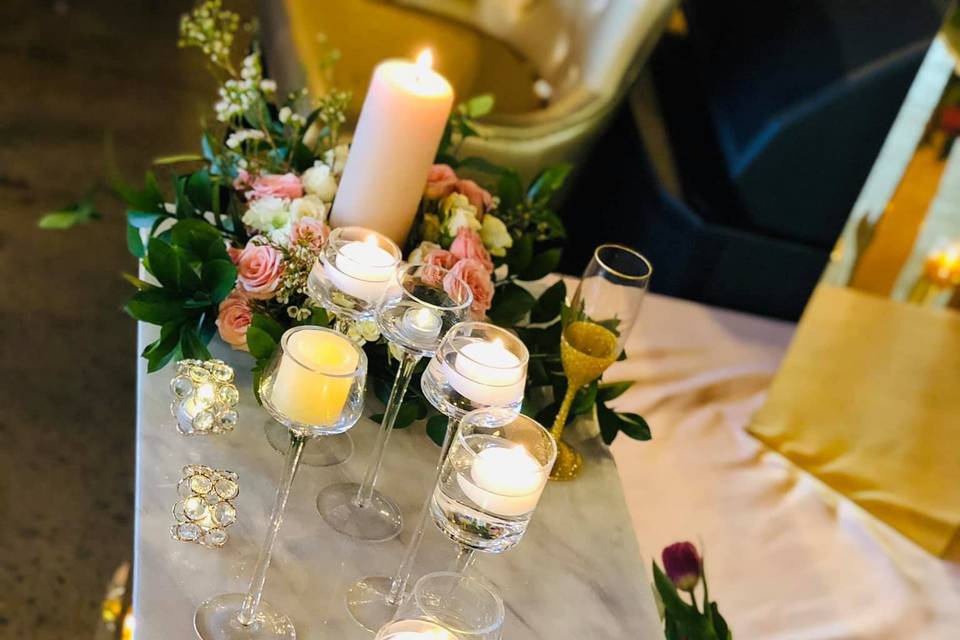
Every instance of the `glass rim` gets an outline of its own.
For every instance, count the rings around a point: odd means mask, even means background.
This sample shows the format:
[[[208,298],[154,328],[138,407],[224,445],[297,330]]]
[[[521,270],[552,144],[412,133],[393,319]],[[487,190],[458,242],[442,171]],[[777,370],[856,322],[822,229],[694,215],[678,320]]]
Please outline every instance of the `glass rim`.
[[[403,286],[402,278],[407,276],[412,277],[416,277],[409,274],[414,270],[426,267],[439,270],[443,275],[442,281],[452,271],[440,266],[420,264],[408,264],[405,266],[398,266],[396,273],[397,282],[403,292],[402,295],[410,298],[423,307],[439,311],[459,311],[470,306],[473,302],[473,294],[468,284],[459,276],[454,276],[461,285],[466,293],[466,299],[464,302],[450,306],[441,306],[425,301],[413,293]],[[382,297],[386,300],[389,295],[389,287]],[[440,289],[449,297],[451,296],[441,285]]]
[[[286,329],[280,340],[281,357],[289,356],[292,361],[305,370],[333,378],[349,379],[363,374],[367,367],[367,358],[365,352],[357,344],[341,333],[332,329],[315,325],[303,325]],[[333,335],[346,341],[358,355],[357,365],[350,373],[334,373],[311,366],[301,361],[288,347],[289,337],[296,333],[304,330],[313,331],[319,331]]]
[[[398,271],[403,258],[401,250],[391,239],[374,230],[357,226],[348,226],[346,227],[338,227],[331,232],[327,240],[327,245],[334,249],[337,257],[342,257],[353,264],[360,266],[370,266],[360,262],[351,257],[340,252],[341,245],[334,244],[341,241],[340,237],[347,231],[361,231],[375,235],[386,243],[393,260],[390,264],[372,266],[385,269],[392,268],[394,272]],[[345,272],[336,265],[336,260],[329,260],[326,256],[326,250],[320,255],[324,258],[324,262],[343,275],[358,281],[372,283],[381,283],[389,281],[394,274],[384,279],[368,279]],[[362,242],[366,240],[342,240],[344,245],[349,242]],[[377,247],[384,248],[379,243]]]
[[[458,356],[463,357],[473,363],[483,367],[500,371],[509,371],[529,367],[529,351],[524,342],[504,328],[482,321],[465,321],[452,326],[444,340],[454,337],[454,332],[464,328],[481,326],[485,328],[491,328],[506,335],[509,339],[514,340],[521,348],[521,354],[517,365],[505,366],[498,366],[479,361],[467,354],[463,353],[459,347],[451,340],[451,348],[456,352]],[[482,383],[486,386],[498,388],[514,386],[517,382],[499,385]],[[479,382],[458,371],[458,374],[475,382]],[[518,355],[511,350],[512,355]],[[474,336],[461,336],[467,338]]]
[[[534,455],[530,454],[542,469],[546,469],[548,473],[552,468],[557,456],[557,446],[555,440],[548,430],[536,420],[522,413],[517,412],[511,421],[502,424],[497,427],[488,427],[482,423],[475,423],[478,427],[489,428],[501,428],[513,424],[520,419],[532,425],[545,435],[544,440],[550,442],[549,447],[551,452],[546,463],[542,463]],[[467,444],[466,440],[467,436],[462,427],[470,416],[483,413],[492,413],[498,411],[509,411],[503,407],[486,407],[473,410],[464,415],[458,426],[456,436],[462,447],[473,460],[480,454],[471,449]],[[485,489],[492,494],[503,497],[513,497],[508,495]],[[518,443],[512,443],[516,446],[523,446]]]
[[[605,243],[600,245],[594,250],[593,257],[605,270],[623,279],[638,281],[649,280],[653,273],[653,267],[649,260],[637,250],[625,245],[617,243]],[[628,253],[639,259],[646,266],[646,272],[641,275],[630,275],[622,272],[608,265],[600,256],[601,251],[605,249],[614,249]]]
[[[421,598],[420,586],[424,583],[435,578],[453,578],[459,581],[473,583],[488,593],[496,604],[496,620],[485,627],[481,628],[464,629],[452,627],[445,621],[439,621],[440,625],[456,633],[462,633],[476,635],[489,633],[501,627],[505,620],[505,606],[502,597],[491,583],[481,578],[448,571],[438,571],[422,575],[414,585],[413,594],[418,608],[431,618],[437,620],[429,613],[432,609],[425,606]]]

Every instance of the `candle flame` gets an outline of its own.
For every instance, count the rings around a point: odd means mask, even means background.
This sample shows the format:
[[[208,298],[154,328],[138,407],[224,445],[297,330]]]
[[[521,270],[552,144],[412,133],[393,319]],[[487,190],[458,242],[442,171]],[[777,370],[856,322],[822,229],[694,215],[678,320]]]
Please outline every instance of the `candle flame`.
[[[427,71],[431,69],[433,64],[433,55],[431,49],[427,48],[420,52],[416,59],[416,63],[419,71]]]

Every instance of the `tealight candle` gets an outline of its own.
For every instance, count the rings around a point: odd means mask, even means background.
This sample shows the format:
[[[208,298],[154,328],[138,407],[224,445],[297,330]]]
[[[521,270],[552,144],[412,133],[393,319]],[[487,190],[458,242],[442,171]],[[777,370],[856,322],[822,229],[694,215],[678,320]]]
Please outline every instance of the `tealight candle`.
[[[470,469],[470,478],[459,473],[457,480],[465,495],[482,509],[491,513],[504,516],[519,516],[533,511],[545,486],[547,478],[545,470],[524,447],[508,444],[504,446],[495,445],[485,448],[477,454]]]
[[[356,370],[359,357],[349,338],[324,331],[301,330],[289,334],[271,392],[270,401],[279,413],[301,424],[315,426],[333,426],[339,418],[350,391],[353,380],[347,375]]]
[[[504,406],[517,401],[522,397],[524,384],[522,368],[518,357],[505,347],[499,338],[492,341],[477,340],[460,347],[452,368],[444,362],[444,369],[450,384],[454,389],[465,397],[476,403],[492,406]]]
[[[401,320],[401,329],[405,336],[417,343],[424,343],[434,341],[439,334],[442,326],[442,320],[436,312],[426,307],[408,309]]]
[[[344,244],[338,252],[332,265],[324,257],[324,268],[327,276],[337,288],[347,294],[370,303],[376,302],[388,288],[395,273],[398,261],[391,253],[379,246],[376,236],[372,233],[363,241],[355,241]]]
[[[377,640],[457,640],[457,636],[435,623],[425,620],[400,620],[389,624],[378,633]]]

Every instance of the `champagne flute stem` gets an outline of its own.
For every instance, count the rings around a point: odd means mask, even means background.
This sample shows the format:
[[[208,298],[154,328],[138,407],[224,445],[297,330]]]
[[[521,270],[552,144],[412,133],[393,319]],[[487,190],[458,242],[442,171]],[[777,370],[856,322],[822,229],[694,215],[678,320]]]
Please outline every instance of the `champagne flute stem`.
[[[465,575],[475,561],[476,555],[475,550],[465,546],[459,545],[458,553],[452,565],[450,570],[461,575]]]
[[[560,407],[557,414],[553,425],[551,429],[551,434],[555,440],[559,442],[563,432],[573,402],[579,389],[568,378],[568,386]]]
[[[404,556],[391,584],[391,590],[386,599],[390,605],[399,605],[403,598],[424,533],[429,514],[429,506],[439,480],[442,467],[450,447],[454,431],[458,425],[457,421],[452,417],[448,417],[448,423],[438,462],[435,471],[431,490],[423,504],[417,526],[410,541],[407,546]]]
[[[238,621],[245,626],[253,625],[256,620],[267,572],[276,540],[282,521],[285,508],[307,438],[299,435],[292,435],[286,456],[283,474],[276,495],[265,539],[260,549],[252,580],[238,616]]]
[[[396,376],[373,450],[371,463],[368,467],[367,471],[356,498],[356,504],[362,507],[368,505],[372,497],[385,455],[386,447],[414,369],[421,356],[402,349],[402,355]]]

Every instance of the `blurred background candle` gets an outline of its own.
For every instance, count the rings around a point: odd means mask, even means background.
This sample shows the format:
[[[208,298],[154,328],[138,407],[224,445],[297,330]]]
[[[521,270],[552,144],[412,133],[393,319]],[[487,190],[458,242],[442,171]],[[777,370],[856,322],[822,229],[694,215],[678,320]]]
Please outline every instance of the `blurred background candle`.
[[[353,381],[349,374],[356,370],[358,359],[357,352],[348,338],[323,331],[299,331],[291,335],[277,371],[270,399],[271,404],[282,414],[299,423],[318,426],[331,425],[337,422],[349,394]]]
[[[332,226],[356,225],[374,229],[402,245],[410,229],[453,102],[453,90],[447,80],[432,69],[432,54],[426,49],[415,62],[396,59],[382,62],[373,73],[332,210]]]

